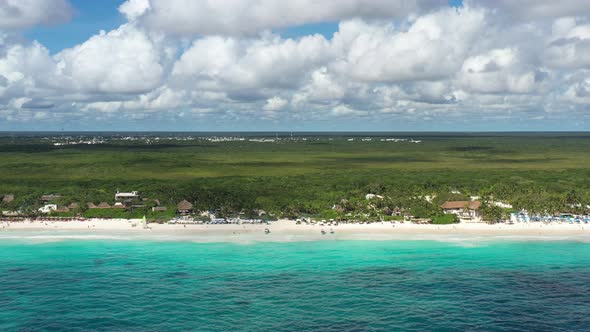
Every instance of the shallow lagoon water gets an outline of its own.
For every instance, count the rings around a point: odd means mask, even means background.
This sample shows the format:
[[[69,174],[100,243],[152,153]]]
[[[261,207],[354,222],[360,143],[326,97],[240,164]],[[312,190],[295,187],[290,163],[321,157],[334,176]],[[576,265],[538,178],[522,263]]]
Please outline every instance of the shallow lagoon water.
[[[590,244],[582,241],[550,241],[514,239],[484,241],[460,238],[447,241],[320,241],[253,243],[198,243],[187,241],[160,241],[129,238],[125,239],[60,237],[52,240],[13,237],[0,239],[0,331],[70,330],[135,331],[400,331],[446,330],[525,331],[535,330],[572,331],[590,330]]]

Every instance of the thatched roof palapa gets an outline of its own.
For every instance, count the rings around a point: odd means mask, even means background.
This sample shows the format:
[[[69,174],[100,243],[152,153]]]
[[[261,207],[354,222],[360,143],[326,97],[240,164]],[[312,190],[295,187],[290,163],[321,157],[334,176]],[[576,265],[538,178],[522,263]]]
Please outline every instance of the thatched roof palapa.
[[[2,201],[4,203],[9,203],[13,201],[14,199],[14,195],[10,194],[8,195],[4,195]]]
[[[478,201],[448,201],[441,205],[441,208],[446,209],[465,209],[465,208],[473,210],[478,210],[482,204]]]
[[[94,203],[90,202],[86,204],[89,210],[90,209],[96,209],[97,207]]]
[[[62,213],[66,213],[70,212],[70,209],[68,207],[62,206],[63,207],[58,207],[55,211],[55,212]]]
[[[112,208],[117,209],[117,208],[120,209],[125,209],[125,205],[119,202],[115,203],[112,207]]]
[[[186,200],[184,200],[177,204],[177,209],[182,211],[183,210],[191,210],[193,209],[193,205],[189,202]]]
[[[101,202],[97,207],[100,209],[110,209],[111,207],[108,203],[104,202]]]

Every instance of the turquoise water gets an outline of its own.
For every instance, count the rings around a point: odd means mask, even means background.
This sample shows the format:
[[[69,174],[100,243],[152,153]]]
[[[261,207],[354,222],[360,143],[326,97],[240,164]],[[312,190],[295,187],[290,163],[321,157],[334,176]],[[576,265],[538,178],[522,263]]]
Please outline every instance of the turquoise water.
[[[448,243],[427,241],[337,241],[242,244],[139,241],[77,240],[43,243],[14,240],[1,240],[0,248],[0,331],[77,331],[88,330],[111,331],[459,331],[468,330],[501,331],[590,331],[590,244],[578,242],[530,242]]]

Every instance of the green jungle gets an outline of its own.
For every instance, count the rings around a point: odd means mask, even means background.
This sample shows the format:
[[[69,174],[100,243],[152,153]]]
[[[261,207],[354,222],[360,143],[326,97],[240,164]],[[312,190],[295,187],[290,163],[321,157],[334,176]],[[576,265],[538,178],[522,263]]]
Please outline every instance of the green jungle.
[[[449,222],[441,213],[440,204],[448,200],[463,200],[470,196],[484,197],[482,209],[488,219],[499,218],[509,212],[484,203],[489,199],[511,203],[515,209],[553,213],[560,212],[587,213],[590,202],[590,133],[507,133],[503,134],[414,134],[421,143],[381,141],[385,137],[344,135],[340,136],[317,135],[293,138],[287,137],[271,142],[236,141],[216,142],[202,138],[190,140],[164,139],[127,140],[108,138],[103,144],[89,145],[78,144],[55,146],[50,139],[39,136],[5,135],[0,137],[0,195],[14,195],[14,201],[0,203],[0,209],[32,214],[41,206],[40,195],[56,193],[62,195],[57,204],[80,203],[78,214],[86,216],[127,217],[147,216],[154,219],[174,217],[176,203],[185,199],[194,204],[195,211],[213,210],[224,217],[239,213],[253,215],[262,210],[275,217],[291,217],[312,216],[324,218],[356,219],[395,218],[390,211],[400,210],[415,217],[431,218],[442,223]],[[86,210],[86,203],[114,202],[114,192],[135,190],[169,208],[164,212],[152,212],[150,206],[133,210]],[[369,193],[384,197],[368,205],[365,197]],[[425,201],[426,196],[435,197],[432,202]],[[391,133],[388,137],[402,137]]]

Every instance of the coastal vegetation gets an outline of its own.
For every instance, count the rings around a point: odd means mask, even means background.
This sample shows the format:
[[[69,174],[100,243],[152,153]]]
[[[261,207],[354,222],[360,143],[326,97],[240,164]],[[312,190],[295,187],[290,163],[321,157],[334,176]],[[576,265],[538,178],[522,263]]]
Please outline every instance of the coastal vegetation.
[[[447,200],[457,200],[478,196],[511,203],[515,209],[543,212],[587,212],[590,201],[590,134],[579,133],[573,134],[419,134],[420,143],[381,141],[378,136],[363,140],[358,137],[351,141],[350,136],[327,136],[285,137],[271,142],[243,141],[213,142],[209,140],[159,140],[149,139],[128,141],[110,138],[100,145],[56,145],[46,138],[34,136],[0,136],[0,194],[14,194],[14,201],[0,204],[1,210],[16,210],[33,213],[42,205],[39,199],[42,194],[60,193],[59,204],[80,203],[79,213],[92,217],[99,216],[167,218],[174,216],[176,203],[185,199],[193,203],[195,211],[216,210],[218,215],[249,214],[262,210],[278,217],[315,216],[319,218],[369,220],[395,218],[394,210],[442,223],[455,222],[442,214],[440,204]],[[152,212],[150,203],[137,210],[88,210],[85,203],[113,202],[113,194],[118,190],[138,190],[146,197],[159,200],[168,211]],[[500,218],[509,211],[484,203],[480,210],[489,219]],[[380,195],[383,199],[367,200],[366,194]]]

